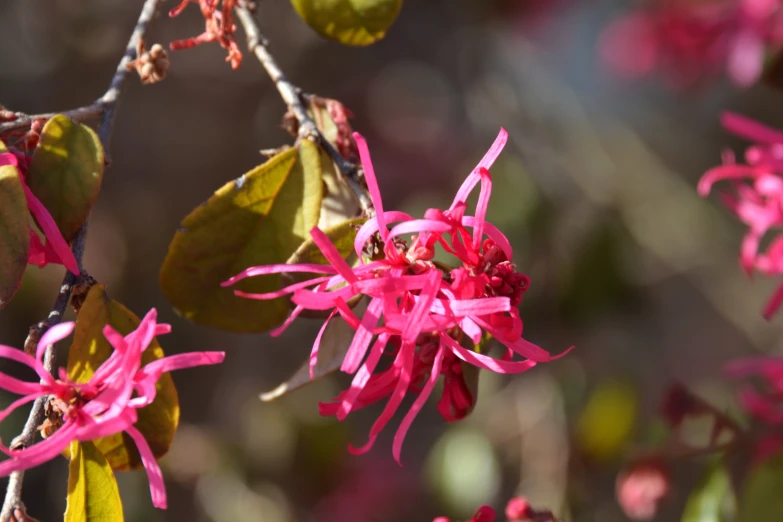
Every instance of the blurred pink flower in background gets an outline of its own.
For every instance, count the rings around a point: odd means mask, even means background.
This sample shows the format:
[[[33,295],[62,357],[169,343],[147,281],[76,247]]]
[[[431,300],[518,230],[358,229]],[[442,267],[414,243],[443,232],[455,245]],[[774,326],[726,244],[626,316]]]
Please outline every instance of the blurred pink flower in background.
[[[494,522],[496,517],[496,513],[491,507],[487,506],[481,506],[476,513],[472,517],[469,522]],[[450,522],[449,518],[443,517],[439,517],[435,519],[434,518],[433,522]]]
[[[696,2],[689,0],[651,0],[647,5],[627,14],[611,23],[605,30],[599,41],[599,51],[604,61],[618,73],[629,78],[636,78],[662,68],[674,86],[683,87],[691,85],[701,78],[718,74],[724,69],[735,84],[745,87],[757,81],[761,75],[767,52],[776,52],[783,41],[783,19],[780,0],[709,0]]]
[[[395,465],[386,459],[371,458],[352,460],[352,466],[343,473],[336,488],[316,505],[312,519],[321,522],[365,522],[375,519],[378,513],[383,513],[385,517],[400,520],[406,517],[416,502],[421,490],[416,484],[418,478],[412,471]],[[403,505],[398,501],[402,498],[407,500]]]
[[[774,237],[765,251],[759,252],[761,241],[767,233],[783,226],[783,133],[733,113],[723,113],[722,122],[725,128],[736,135],[757,142],[746,150],[745,157],[746,164],[736,164],[732,153],[724,153],[724,164],[707,171],[699,182],[698,191],[701,196],[707,196],[717,181],[730,181],[733,190],[721,192],[723,203],[749,227],[742,243],[740,258],[743,267],[749,274],[755,270],[765,275],[783,275],[783,236]],[[777,310],[783,301],[783,284],[767,304],[762,314],[769,319]]]
[[[43,357],[47,348],[71,334],[76,323],[68,322],[53,326],[40,339],[35,357],[12,347],[0,345],[0,357],[13,360],[32,368],[40,378],[40,382],[25,382],[0,372],[0,388],[22,396],[0,412],[0,422],[16,409],[41,397],[49,396],[49,404],[62,415],[62,423],[55,432],[40,442],[21,449],[10,449],[0,445],[0,450],[12,457],[0,463],[0,476],[6,476],[15,471],[34,467],[58,456],[74,441],[89,441],[124,431],[133,439],[138,449],[149,479],[153,505],[165,509],[167,505],[165,487],[160,468],[142,433],[133,426],[137,420],[136,410],[152,403],[156,395],[156,383],[163,373],[190,367],[221,363],[224,357],[224,352],[196,352],[163,357],[142,366],[140,357],[156,336],[170,332],[170,325],[156,323],[157,312],[153,308],[144,318],[136,330],[124,337],[107,324],[102,332],[115,350],[109,358],[99,366],[88,382],[78,383],[70,380],[65,369],[60,367],[57,379],[44,368]]]
[[[376,215],[358,230],[353,247],[362,262],[356,267],[350,267],[326,235],[316,227],[310,234],[330,265],[288,264],[251,267],[223,284],[228,286],[247,277],[288,272],[314,273],[323,275],[267,294],[248,294],[237,290],[235,294],[254,299],[271,299],[290,294],[295,308],[285,323],[272,334],[279,335],[303,310],[332,310],[313,344],[310,370],[315,366],[321,338],[330,319],[338,314],[357,331],[340,369],[355,376],[350,388],[337,396],[333,402],[321,404],[321,413],[343,420],[352,411],[389,397],[383,412],[371,429],[368,444],[350,451],[360,454],[369,450],[385,425],[394,415],[409,390],[419,395],[395,434],[392,454],[399,463],[403,440],[411,424],[433,390],[440,373],[446,376],[446,387],[439,409],[448,421],[462,417],[476,399],[471,397],[458,368],[460,360],[499,373],[519,373],[552,359],[548,352],[521,338],[523,325],[516,308],[529,284],[528,277],[515,271],[509,240],[486,217],[492,186],[489,169],[507,142],[507,131],[501,130],[495,142],[458,191],[449,210],[429,209],[420,220],[398,211],[385,211],[365,139],[354,133]],[[506,357],[498,360],[461,345],[476,346],[487,332],[507,347]],[[356,296],[369,297],[369,304],[362,318],[357,317],[346,303]],[[477,185],[481,187],[474,215],[466,215],[468,197]],[[453,258],[455,267],[433,262],[436,248]],[[393,358],[387,369],[375,374],[383,355]],[[362,256],[365,251],[378,253],[367,263]],[[519,361],[510,360],[515,354],[527,359]]]
[[[513,497],[506,505],[505,513],[508,520],[512,521],[523,520],[529,517],[532,512],[529,502],[523,497]]]
[[[45,242],[42,241],[31,226],[30,231],[30,244],[27,262],[42,267],[50,263],[61,264],[74,274],[79,275],[80,271],[76,260],[69,246],[63,237],[55,221],[42,203],[36,197],[25,183],[25,177],[30,158],[20,152],[6,152],[0,154],[0,167],[10,165],[17,168],[24,189],[27,206],[44,235]]]
[[[760,463],[768,458],[780,453],[783,448],[783,437],[778,431],[783,422],[783,358],[777,357],[754,357],[734,360],[726,366],[726,374],[733,379],[754,379],[756,384],[746,384],[739,389],[738,396],[741,406],[750,416],[771,428],[761,433],[753,444],[753,456],[756,464]]]
[[[729,376],[733,378],[740,378],[757,377],[761,381],[759,386],[748,385],[740,389],[739,396],[743,408],[754,417],[768,424],[775,425],[783,424],[783,358],[769,357],[753,358],[735,360],[727,365],[726,370]]]
[[[630,467],[619,474],[616,483],[616,495],[618,502],[626,516],[633,520],[640,520],[644,521],[653,519],[657,513],[661,501],[669,495],[671,490],[671,479],[669,471],[663,462],[658,460],[643,460],[633,463]]]

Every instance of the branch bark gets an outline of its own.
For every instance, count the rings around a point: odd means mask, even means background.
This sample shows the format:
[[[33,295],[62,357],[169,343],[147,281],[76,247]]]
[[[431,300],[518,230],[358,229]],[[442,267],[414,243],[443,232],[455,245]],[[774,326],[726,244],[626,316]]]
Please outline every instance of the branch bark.
[[[372,202],[367,191],[360,182],[360,174],[357,166],[345,159],[320,132],[315,123],[309,115],[301,95],[302,90],[290,82],[278,65],[275,59],[268,49],[268,41],[263,37],[258,25],[249,9],[244,5],[240,4],[235,8],[238,20],[246,33],[248,49],[255,55],[275,85],[282,99],[295,116],[299,124],[299,139],[310,139],[318,141],[320,145],[328,154],[357,198],[364,213],[371,217],[374,213]]]
[[[136,56],[136,50],[157,10],[161,0],[145,0],[142,10],[127,44],[125,51],[118,64],[114,75],[106,92],[92,105],[63,113],[77,120],[82,120],[97,116],[101,117],[98,128],[98,134],[104,150],[108,150],[117,107],[121,92],[130,71],[127,66]],[[87,230],[87,222],[78,231],[72,243],[72,250],[82,273],[78,277],[68,271],[64,278],[55,302],[46,320],[33,327],[25,342],[25,349],[35,351],[41,335],[49,328],[61,322],[71,296],[71,290],[87,276],[82,266]],[[47,397],[42,397],[35,401],[21,434],[12,441],[11,448],[16,449],[32,445],[36,432],[43,419]],[[10,475],[2,510],[0,514],[0,522],[8,522],[16,509],[24,509],[21,497],[24,471],[20,470]],[[44,366],[49,373],[53,373],[55,354],[54,347],[49,345],[44,354]],[[10,128],[18,128],[28,124],[35,119],[43,117],[50,117],[55,114],[27,116],[8,123],[19,124]],[[0,125],[0,132],[6,131],[9,124]]]

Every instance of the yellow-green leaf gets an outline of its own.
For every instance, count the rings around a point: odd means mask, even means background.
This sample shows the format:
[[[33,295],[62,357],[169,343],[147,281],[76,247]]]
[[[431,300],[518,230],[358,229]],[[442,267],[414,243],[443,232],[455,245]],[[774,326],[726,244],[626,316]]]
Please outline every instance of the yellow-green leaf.
[[[91,288],[77,318],[73,341],[68,357],[68,376],[76,382],[87,382],[97,369],[113,352],[113,348],[103,336],[102,331],[107,323],[125,336],[140,325],[140,319],[121,304],[108,298],[104,285],[97,284]],[[138,420],[135,426],[144,436],[156,457],[160,458],[168,451],[177,428],[180,413],[177,392],[170,374],[164,373],[156,384],[157,394],[155,400],[147,406],[138,410]],[[126,433],[122,432],[95,441],[96,446],[104,455],[113,469],[122,470],[137,468],[142,464],[135,442]],[[142,356],[142,365],[163,357],[164,353],[157,340],[153,340]]]
[[[358,229],[367,220],[363,218],[354,218],[323,230],[335,246],[340,254],[345,259],[351,264],[357,259],[354,250],[354,242]],[[329,264],[322,252],[309,236],[290,257],[286,263],[293,264],[301,263],[306,264]]]
[[[20,287],[23,275],[26,268],[29,249],[29,216],[23,187],[17,168],[11,165],[0,166],[0,308],[4,307]],[[0,141],[0,153],[7,152],[5,145]]]
[[[324,186],[324,192],[318,224],[318,228],[325,229],[331,228],[355,217],[360,213],[360,206],[357,198],[351,189],[326,153],[321,150],[321,157],[322,178]]]
[[[39,143],[34,151],[26,180],[31,190],[42,202],[54,219],[66,241],[70,241],[87,218],[100,190],[104,163],[104,153],[98,136],[91,128],[73,121],[64,115],[58,115],[51,118],[44,126]]]
[[[773,457],[766,460],[752,469],[747,478],[743,487],[739,503],[739,513],[738,522],[780,522],[783,511],[783,459],[783,453],[779,453]]]
[[[300,17],[322,36],[339,42],[346,45],[357,46],[365,46],[371,44],[384,37],[386,32],[395,20],[403,4],[403,0],[290,0]]]
[[[733,506],[734,498],[730,476],[722,461],[717,461],[709,465],[704,476],[698,485],[690,493],[680,522],[725,522],[734,518],[730,513]]]
[[[200,324],[237,332],[260,332],[276,327],[289,313],[288,299],[283,298],[267,301],[254,300],[234,296],[234,289],[257,293],[274,291],[280,288],[280,275],[249,278],[232,287],[220,287],[221,283],[249,267],[285,262],[309,235],[309,230],[318,223],[323,191],[321,163],[317,146],[304,139],[299,145],[278,154],[263,164],[219,189],[207,202],[193,211],[183,221],[171,244],[160,275],[163,292],[175,309],[184,317]]]
[[[67,505],[64,517],[64,522],[120,522],[124,521],[121,500],[116,480],[112,470],[104,456],[92,442],[83,442],[73,441],[69,448],[71,456],[69,471]]]

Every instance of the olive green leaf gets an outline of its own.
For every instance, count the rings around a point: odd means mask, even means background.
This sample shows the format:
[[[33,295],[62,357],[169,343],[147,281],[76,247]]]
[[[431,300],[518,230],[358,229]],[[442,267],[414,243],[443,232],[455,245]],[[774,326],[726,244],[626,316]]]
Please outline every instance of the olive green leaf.
[[[783,511],[783,473],[783,452],[778,454],[764,461],[752,469],[745,481],[739,501],[739,513],[738,522],[779,522]]]
[[[104,160],[104,153],[98,136],[91,128],[75,122],[63,115],[58,115],[51,118],[43,128],[39,142],[33,154],[26,180],[30,189],[43,204],[52,216],[66,241],[71,241],[80,227],[86,220],[99,193],[103,174]]]
[[[21,285],[23,275],[26,268],[29,250],[29,215],[22,183],[17,168],[12,165],[0,166],[0,308],[5,307]],[[7,152],[5,145],[0,141],[0,153]]]
[[[364,46],[369,45],[384,37],[386,32],[395,20],[403,4],[403,0],[290,0],[300,17],[322,36],[350,46]]]
[[[280,275],[249,278],[231,287],[220,287],[221,283],[249,267],[285,262],[309,235],[309,230],[317,224],[323,195],[322,166],[317,146],[304,139],[297,147],[285,150],[246,174],[222,187],[204,204],[193,211],[184,219],[171,244],[160,274],[160,280],[164,294],[180,315],[199,324],[239,332],[262,332],[278,326],[290,311],[286,298],[265,301],[236,297],[234,289],[258,293],[274,291],[280,288]]]
[[[87,382],[102,363],[110,356],[114,349],[104,337],[102,331],[105,325],[109,324],[121,334],[127,335],[138,327],[140,319],[121,304],[109,298],[104,285],[98,284],[91,288],[78,314],[73,340],[68,359],[68,376],[76,382]],[[152,403],[138,410],[138,420],[134,426],[143,434],[157,459],[162,457],[169,449],[178,425],[180,411],[177,392],[170,374],[166,373],[161,376],[156,385],[157,395]],[[141,459],[134,441],[124,433],[118,433],[95,441],[96,446],[104,455],[113,469],[126,470],[141,467]],[[142,355],[142,364],[147,364],[164,356],[164,351],[154,339]]]
[[[64,517],[64,522],[120,522],[124,520],[121,500],[115,476],[105,457],[91,441],[84,442],[72,441],[68,452],[72,457],[69,466],[67,505]]]

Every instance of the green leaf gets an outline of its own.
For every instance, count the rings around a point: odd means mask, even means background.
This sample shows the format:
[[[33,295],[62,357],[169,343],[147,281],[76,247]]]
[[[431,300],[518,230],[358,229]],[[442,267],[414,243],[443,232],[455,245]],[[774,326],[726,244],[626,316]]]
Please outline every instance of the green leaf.
[[[67,505],[64,517],[64,522],[120,522],[124,520],[121,500],[116,480],[113,472],[104,456],[92,442],[83,442],[73,441],[69,449],[72,457],[69,466]]]
[[[23,186],[17,168],[11,165],[0,166],[0,308],[5,307],[21,285],[23,275],[26,268],[29,250],[29,216]],[[0,141],[0,153],[7,152],[5,145]]]
[[[63,115],[58,115],[51,118],[44,126],[39,143],[34,151],[26,180],[31,190],[42,202],[54,219],[66,241],[71,241],[80,227],[86,220],[100,190],[104,164],[104,153],[98,136],[91,128],[75,122]]]
[[[403,0],[290,0],[301,18],[316,31],[323,36],[346,45],[357,46],[364,46],[369,45],[384,37],[386,32],[395,20],[403,4]]]
[[[733,519],[726,517],[727,511],[731,506],[734,494],[732,488],[730,476],[722,461],[716,461],[709,466],[699,484],[689,495],[682,517],[680,522],[722,522]]]
[[[76,382],[87,382],[97,369],[114,351],[101,332],[107,323],[125,336],[140,325],[140,319],[121,304],[108,298],[104,285],[96,284],[90,290],[77,317],[73,341],[68,358],[68,376]],[[180,411],[177,392],[170,374],[164,373],[156,384],[157,394],[155,400],[147,406],[138,410],[138,422],[134,425],[144,436],[157,459],[162,457],[169,449],[178,425]],[[141,459],[134,441],[126,433],[122,432],[95,441],[96,446],[104,455],[113,469],[126,470],[141,467]],[[142,356],[142,364],[147,364],[164,356],[164,351],[154,339]]]
[[[299,145],[278,154],[265,163],[219,189],[207,202],[190,213],[183,221],[170,246],[160,274],[160,280],[164,294],[180,315],[199,324],[239,332],[263,332],[281,323],[290,311],[287,298],[263,301],[234,296],[235,289],[251,292],[270,292],[281,288],[279,275],[249,278],[231,287],[220,287],[221,283],[249,267],[285,262],[309,235],[309,230],[318,223],[323,192],[322,171],[318,147],[304,139]]]
[[[738,522],[780,522],[783,511],[783,464],[783,454],[780,453],[766,460],[752,469],[746,480],[740,497]]]

